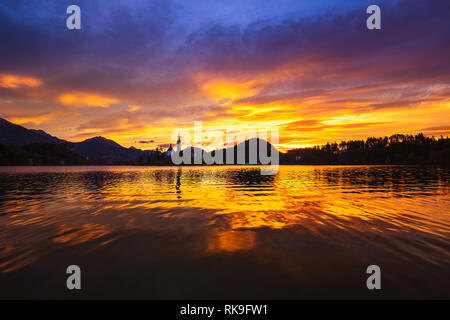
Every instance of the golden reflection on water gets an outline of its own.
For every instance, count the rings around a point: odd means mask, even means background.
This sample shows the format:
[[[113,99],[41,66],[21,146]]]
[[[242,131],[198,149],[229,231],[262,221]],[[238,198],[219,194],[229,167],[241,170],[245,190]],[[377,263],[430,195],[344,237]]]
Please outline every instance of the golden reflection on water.
[[[251,231],[220,231],[212,234],[208,239],[208,251],[214,252],[227,251],[231,251],[248,250],[252,249],[255,243],[255,233]]]
[[[276,176],[260,176],[259,167],[226,167],[148,167],[34,167],[1,169],[0,196],[1,217],[0,272],[5,273],[22,267],[38,259],[42,253],[37,246],[49,239],[55,245],[72,245],[88,243],[96,249],[109,244],[124,231],[153,232],[167,230],[186,234],[205,231],[205,253],[250,250],[256,245],[258,230],[291,230],[314,238],[343,243],[351,238],[364,239],[369,234],[389,235],[393,232],[412,233],[423,235],[438,237],[443,251],[449,243],[448,238],[450,228],[449,169],[402,167],[371,167],[281,166]],[[433,253],[422,250],[419,254],[425,257]],[[448,253],[441,257],[442,261],[449,261]]]
[[[52,240],[53,242],[58,243],[72,245],[78,244],[86,242],[93,240],[99,239],[111,232],[108,227],[101,225],[92,223],[88,223],[82,225],[75,228],[64,225],[60,226]],[[106,242],[101,244],[106,244]]]

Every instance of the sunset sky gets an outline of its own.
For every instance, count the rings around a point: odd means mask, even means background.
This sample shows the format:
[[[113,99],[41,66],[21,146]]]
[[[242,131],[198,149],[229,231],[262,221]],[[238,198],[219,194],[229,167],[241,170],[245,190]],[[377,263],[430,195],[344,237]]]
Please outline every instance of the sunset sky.
[[[0,8],[0,117],[29,128],[42,129],[55,136],[75,142],[95,136],[104,136],[127,147],[132,146],[143,149],[154,149],[157,145],[169,143],[174,130],[193,127],[195,121],[203,121],[203,129],[242,131],[279,128],[281,149],[314,145],[327,142],[401,133],[450,134],[450,0],[369,1],[341,0],[316,1],[284,0],[189,0],[107,0],[33,1],[1,0]],[[82,15],[82,30],[67,30],[66,25],[66,7],[72,4],[80,5]],[[366,29],[366,8],[373,3],[381,7],[382,30]]]

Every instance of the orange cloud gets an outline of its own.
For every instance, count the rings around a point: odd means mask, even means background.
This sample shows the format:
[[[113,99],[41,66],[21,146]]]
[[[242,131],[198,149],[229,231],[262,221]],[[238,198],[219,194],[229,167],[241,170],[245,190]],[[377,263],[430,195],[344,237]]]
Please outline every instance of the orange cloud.
[[[217,77],[214,75],[203,73],[195,76],[195,81],[200,85],[201,91],[209,97],[215,100],[219,100],[234,99],[251,96],[257,93],[258,89],[254,86],[258,83],[254,80],[249,81],[240,79],[221,77]]]
[[[3,74],[5,75],[0,75],[0,87],[7,88],[33,87],[37,87],[41,85],[42,81],[36,78],[28,77],[16,76],[18,75]]]
[[[57,99],[57,101],[65,105],[72,106],[91,106],[105,108],[112,104],[119,102],[117,99],[100,95],[101,94],[96,94],[80,92],[73,92],[69,93],[65,93],[60,95]]]
[[[128,110],[129,112],[133,112],[137,111],[141,109],[141,106],[135,105],[131,105],[133,106],[130,106]]]
[[[56,115],[50,114],[46,114],[44,115],[37,116],[31,117],[14,117],[9,119],[9,121],[13,122],[13,123],[21,125],[25,124],[30,123],[37,125],[56,118]]]

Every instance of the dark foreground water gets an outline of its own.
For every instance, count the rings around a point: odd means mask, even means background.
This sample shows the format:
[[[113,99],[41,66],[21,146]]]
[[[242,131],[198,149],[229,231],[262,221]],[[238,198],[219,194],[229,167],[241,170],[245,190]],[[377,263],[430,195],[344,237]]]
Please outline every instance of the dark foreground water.
[[[368,166],[342,167],[320,166],[282,166],[276,176],[261,176],[258,167],[185,167],[6,167],[0,168],[0,298],[112,298],[203,299],[226,298],[450,298],[450,169],[440,168]],[[73,264],[80,265],[82,272],[82,291],[69,291],[66,287],[66,267]],[[369,291],[366,287],[366,268],[373,263],[381,267],[381,290]]]

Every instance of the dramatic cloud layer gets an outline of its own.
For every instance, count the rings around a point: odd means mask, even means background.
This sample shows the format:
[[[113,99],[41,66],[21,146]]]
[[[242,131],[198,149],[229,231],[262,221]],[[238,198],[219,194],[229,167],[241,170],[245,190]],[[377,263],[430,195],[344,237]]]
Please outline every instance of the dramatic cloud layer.
[[[430,135],[449,134],[450,88],[450,2],[443,0],[377,1],[382,11],[382,30],[368,30],[365,25],[367,7],[373,1],[287,1],[238,0],[220,1],[168,1],[120,0],[76,1],[82,12],[82,30],[71,31],[66,28],[66,8],[72,1],[50,1],[28,2],[10,0],[0,2],[0,117],[33,128],[41,128],[61,138],[76,141],[97,135],[114,139],[123,145],[150,148],[170,143],[173,130],[193,127],[193,122],[201,120],[205,129],[230,130],[241,132],[274,128],[279,128],[281,149],[376,135],[423,132]]]

